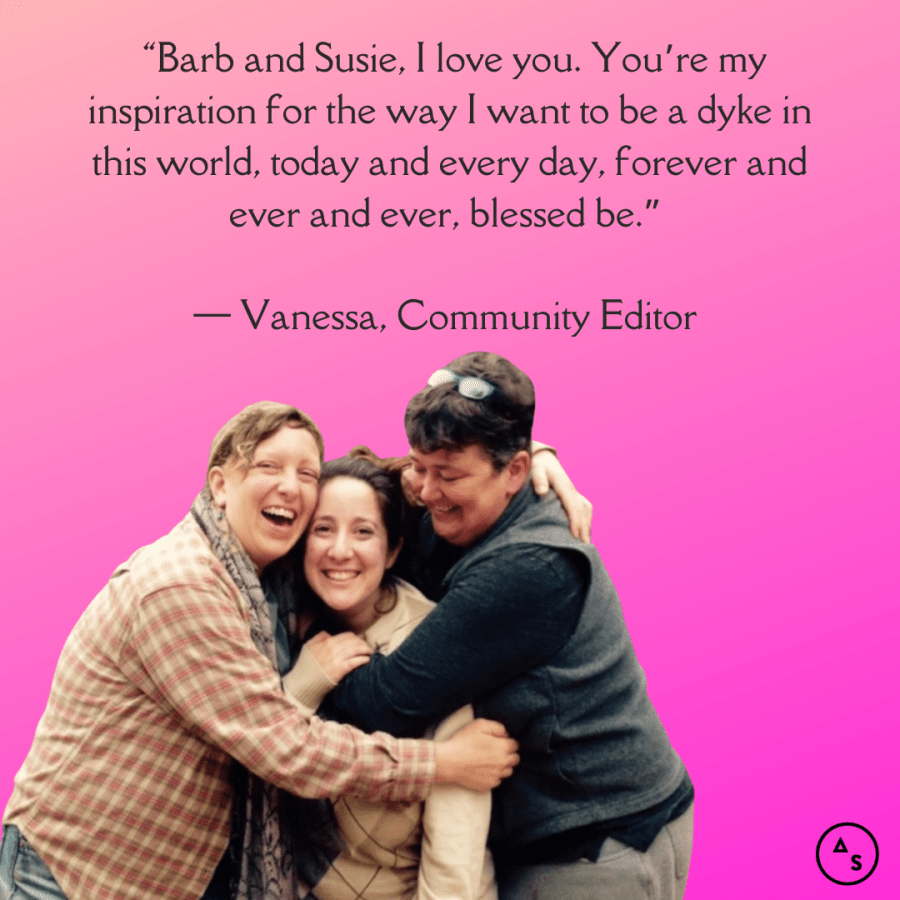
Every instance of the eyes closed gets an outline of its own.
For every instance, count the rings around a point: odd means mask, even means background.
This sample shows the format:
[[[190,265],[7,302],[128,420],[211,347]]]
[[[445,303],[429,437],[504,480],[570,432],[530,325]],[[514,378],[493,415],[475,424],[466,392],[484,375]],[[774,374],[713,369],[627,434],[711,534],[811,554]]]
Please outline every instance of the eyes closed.
[[[458,481],[468,476],[464,474],[458,474],[448,475],[441,471],[434,473],[440,481],[447,483]],[[424,476],[426,473],[426,469],[414,466],[411,468],[415,474],[419,476]]]

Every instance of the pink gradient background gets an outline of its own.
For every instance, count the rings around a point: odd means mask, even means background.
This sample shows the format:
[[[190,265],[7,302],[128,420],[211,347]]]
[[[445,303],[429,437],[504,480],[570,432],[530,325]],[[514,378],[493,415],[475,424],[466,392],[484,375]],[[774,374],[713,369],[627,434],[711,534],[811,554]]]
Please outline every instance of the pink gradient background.
[[[27,752],[65,635],[117,563],[179,521],[202,483],[209,440],[225,419],[249,402],[266,398],[295,403],[317,419],[333,457],[363,439],[385,454],[404,450],[404,403],[443,362],[472,349],[498,350],[528,371],[538,388],[537,435],[556,444],[573,479],[595,504],[594,539],[618,587],[654,702],[697,787],[697,819],[689,898],[829,897],[842,891],[820,875],[813,856],[819,835],[835,822],[859,821],[880,840],[880,866],[853,896],[893,898],[898,884],[896,473],[896,126],[892,110],[897,10],[890,2],[590,2],[343,3],[325,11],[285,2],[90,2],[0,2],[4,286],[5,504],[0,802]],[[99,127],[87,125],[89,103],[202,102],[263,104],[274,91],[287,103],[369,102],[382,113],[372,126]],[[107,144],[119,156],[218,155],[226,144],[253,147],[256,168],[272,154],[363,156],[350,180],[303,178],[94,177],[90,158]],[[390,102],[464,105],[471,90],[479,103],[606,103],[614,114],[605,126],[472,126],[391,125],[380,107]],[[453,207],[459,229],[232,229],[227,220],[232,207],[357,207],[367,195],[374,207]],[[434,309],[591,310],[591,319],[577,339],[564,331],[473,333],[401,329],[395,309],[412,296]],[[639,155],[794,156],[806,144],[809,175],[777,177],[612,177],[611,157],[622,143]],[[637,210],[642,228],[474,229],[465,222],[470,196],[511,206],[570,206],[600,194],[607,205]],[[604,73],[592,39],[636,52],[742,52],[769,55],[759,75]],[[414,74],[417,40],[464,52],[571,52],[580,74]],[[529,170],[515,185],[496,177],[369,178],[363,170],[369,156],[418,155],[427,142],[433,171],[442,155],[529,155]],[[774,108],[771,125],[622,125],[613,121],[621,92],[632,102],[696,110],[710,95]],[[252,330],[238,303],[243,296],[277,310],[372,310],[384,333]],[[690,332],[603,331],[599,326],[603,296],[699,313]],[[237,62],[228,75],[158,75],[148,40],[167,40],[199,55],[219,41]],[[406,74],[317,75],[311,47],[321,39],[346,52],[394,51]],[[581,185],[533,171],[554,144],[570,156],[599,156],[607,176]],[[245,75],[238,69],[245,53],[290,52],[303,39],[308,51],[303,75]],[[778,125],[784,94],[813,110],[810,126]],[[194,311],[231,311],[231,320],[194,320]]]

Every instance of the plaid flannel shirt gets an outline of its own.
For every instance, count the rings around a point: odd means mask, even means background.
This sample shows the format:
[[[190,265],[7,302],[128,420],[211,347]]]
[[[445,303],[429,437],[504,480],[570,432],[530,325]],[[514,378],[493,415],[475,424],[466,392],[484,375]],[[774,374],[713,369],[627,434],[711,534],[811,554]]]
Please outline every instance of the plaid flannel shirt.
[[[65,643],[31,751],[17,776],[4,820],[18,827],[43,858],[70,900],[195,900],[202,895],[228,840],[231,804],[230,765],[232,756],[264,779],[298,795],[323,798],[346,794],[392,802],[420,801],[428,794],[434,778],[434,750],[430,743],[362,733],[350,727],[318,720],[283,692],[278,676],[250,640],[246,604],[190,515],[167,536],[131,556],[88,607]]]

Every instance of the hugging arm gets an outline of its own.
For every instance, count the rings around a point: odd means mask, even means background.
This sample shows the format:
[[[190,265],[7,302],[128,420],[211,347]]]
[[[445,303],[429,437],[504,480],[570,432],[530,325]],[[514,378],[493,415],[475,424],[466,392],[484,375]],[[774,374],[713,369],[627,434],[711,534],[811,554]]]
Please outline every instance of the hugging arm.
[[[502,565],[490,557],[467,569],[419,627],[389,656],[374,655],[368,664],[348,675],[329,696],[326,707],[341,720],[351,722],[366,730],[383,730],[399,736],[421,735],[425,728],[540,664],[563,646],[577,624],[586,586],[575,561],[563,553],[535,545],[516,554],[514,565]]]
[[[142,688],[165,712],[178,717],[190,731],[197,733],[264,779],[303,797],[323,797],[345,793],[366,798],[405,802],[426,796],[434,779],[434,750],[428,743],[396,742],[385,735],[371,736],[311,717],[286,697],[271,666],[253,644],[246,623],[232,597],[210,583],[172,586],[142,598],[135,608],[127,654],[123,654],[131,680]]]
[[[531,477],[533,489],[538,496],[542,496],[552,489],[558,496],[566,513],[569,523],[569,528],[573,536],[585,542],[590,542],[590,531],[593,511],[591,502],[578,492],[574,484],[562,466],[552,447],[532,441],[532,462]]]

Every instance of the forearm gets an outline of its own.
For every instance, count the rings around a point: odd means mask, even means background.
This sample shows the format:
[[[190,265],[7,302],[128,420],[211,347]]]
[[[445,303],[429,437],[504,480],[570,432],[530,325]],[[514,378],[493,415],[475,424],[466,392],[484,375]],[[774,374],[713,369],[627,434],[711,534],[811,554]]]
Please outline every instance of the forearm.
[[[316,712],[327,694],[334,688],[337,682],[333,681],[319,664],[308,645],[304,645],[297,661],[294,666],[283,678],[283,686],[286,692],[312,715]]]
[[[434,744],[430,741],[395,738],[384,733],[366,734],[355,728],[311,717],[294,743],[294,750],[288,758],[270,753],[234,754],[261,778],[302,797],[319,798],[348,795],[372,801],[405,803],[418,801],[429,795],[434,785],[443,780],[461,780],[466,772],[446,765],[439,766]]]
[[[349,675],[332,693],[325,704],[339,719],[357,724],[365,730],[383,730],[405,736],[422,734],[425,728],[468,703],[472,703],[548,658],[568,639],[580,612],[584,586],[575,564],[558,554],[527,553],[517,553],[512,564],[492,573],[475,565],[468,576],[457,581],[431,614],[402,645],[388,657],[374,656],[368,665]]]

